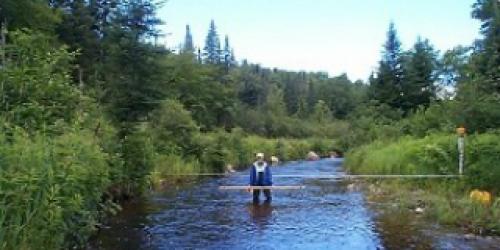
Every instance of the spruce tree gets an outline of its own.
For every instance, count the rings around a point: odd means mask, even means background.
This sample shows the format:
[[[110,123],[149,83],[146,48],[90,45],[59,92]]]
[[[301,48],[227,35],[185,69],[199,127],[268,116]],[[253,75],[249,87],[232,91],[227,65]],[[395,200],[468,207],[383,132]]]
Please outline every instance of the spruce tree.
[[[194,48],[193,41],[189,25],[186,25],[186,32],[183,46],[182,51],[184,53],[192,53],[194,52]]]
[[[233,61],[231,61],[235,58],[232,55],[232,50],[229,44],[229,38],[226,34],[224,42],[224,46],[223,50],[222,59],[224,63],[224,66],[228,69],[233,65]]]
[[[88,84],[90,79],[95,77],[101,66],[99,63],[100,59],[101,45],[101,39],[98,28],[99,27],[98,22],[92,8],[87,3],[85,0],[66,1],[59,1],[58,8],[65,9],[66,11],[62,18],[62,22],[58,25],[56,29],[59,39],[69,46],[71,51],[75,51],[79,50],[79,54],[77,57],[77,65],[73,74],[74,79],[78,79],[79,84]]]
[[[475,55],[476,60],[475,68],[483,78],[482,83],[478,88],[486,93],[500,93],[500,3],[496,0],[478,0],[473,6],[474,9],[472,13],[473,18],[477,19],[482,23],[481,28],[481,33],[484,37],[479,43],[479,48]]]
[[[470,132],[483,132],[493,128],[500,128],[500,25],[500,3],[496,0],[477,0],[473,7],[472,17],[481,22],[481,29],[482,39],[476,41],[472,55],[469,59],[469,63],[462,70],[457,87],[457,94],[455,100],[459,101],[460,118],[460,122],[465,125]]]
[[[103,67],[106,72],[104,81],[106,82],[104,100],[108,101],[113,111],[113,118],[123,126],[122,134],[127,134],[135,122],[144,120],[149,112],[158,106],[157,100],[164,98],[165,91],[160,80],[162,70],[160,60],[165,54],[165,50],[144,42],[152,39],[158,34],[157,25],[160,21],[155,18],[158,6],[151,1],[141,0],[130,0],[126,7],[120,7],[115,11],[103,43],[107,51]]]
[[[370,92],[371,98],[377,100],[381,103],[385,103],[395,108],[402,108],[402,98],[403,94],[402,89],[403,73],[401,53],[402,55],[401,45],[394,25],[391,21],[387,34],[387,38],[382,55],[382,59],[379,63],[378,71],[370,84]]]
[[[436,88],[435,83],[437,80],[437,70],[438,66],[437,57],[437,53],[427,39],[423,39],[419,37],[412,50],[408,54],[404,63],[405,73],[402,89],[403,94],[402,99],[402,107],[404,111],[408,111],[413,110],[422,105],[427,107],[436,95]]]
[[[208,33],[205,42],[204,52],[203,54],[204,58],[204,62],[210,64],[220,64],[221,62],[221,55],[220,42],[218,34],[216,28],[214,20],[211,20],[211,21]]]

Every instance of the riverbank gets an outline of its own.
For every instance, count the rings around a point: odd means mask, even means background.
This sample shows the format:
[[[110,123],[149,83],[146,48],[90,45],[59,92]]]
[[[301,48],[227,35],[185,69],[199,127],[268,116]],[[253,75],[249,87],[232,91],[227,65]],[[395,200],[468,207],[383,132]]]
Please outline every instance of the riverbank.
[[[460,180],[433,180],[419,181],[397,180],[379,180],[381,181],[362,182],[358,182],[357,185],[363,186],[363,190],[366,195],[367,200],[374,203],[390,203],[389,208],[399,210],[405,210],[410,213],[417,215],[423,220],[431,224],[438,223],[444,226],[454,228],[464,233],[464,237],[485,236],[500,236],[500,202],[498,199],[493,203],[488,206],[470,199]]]
[[[479,235],[500,235],[500,199],[497,195],[499,190],[500,168],[499,162],[500,148],[499,144],[500,136],[496,133],[484,133],[470,136],[466,138],[466,166],[464,176],[458,179],[443,179],[429,180],[425,179],[413,180],[400,180],[375,182],[370,184],[376,190],[396,201],[399,206],[419,208],[425,216],[442,224],[458,227],[464,232]],[[423,138],[403,137],[393,141],[379,141],[351,150],[346,159],[346,168],[350,173],[359,174],[425,174],[457,174],[458,153],[456,143],[456,136],[441,134],[434,134]],[[484,204],[470,198],[470,192],[475,189],[488,191],[492,196],[491,201]]]
[[[450,188],[447,195],[436,193],[436,188],[429,188],[437,185],[437,181],[413,183],[406,181],[405,182],[385,179],[375,181],[357,180],[353,182],[346,183],[346,189],[350,191],[362,192],[365,198],[365,202],[373,213],[381,239],[388,249],[398,248],[402,245],[420,249],[496,249],[500,244],[500,236],[494,235],[493,231],[487,231],[481,227],[464,224],[447,223],[443,219],[443,215],[462,217],[465,216],[459,207],[454,207],[455,211],[449,210],[445,213],[441,210],[445,203],[455,204],[457,202],[464,202],[459,195],[452,194],[458,190]],[[454,184],[447,182],[441,186],[453,186]],[[469,219],[474,218],[469,213]],[[405,232],[403,237],[400,232]]]

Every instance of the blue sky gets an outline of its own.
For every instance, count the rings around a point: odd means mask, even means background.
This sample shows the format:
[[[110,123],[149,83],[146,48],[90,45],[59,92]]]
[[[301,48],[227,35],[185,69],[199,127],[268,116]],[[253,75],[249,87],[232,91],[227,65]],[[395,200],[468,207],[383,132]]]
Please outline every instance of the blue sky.
[[[353,80],[360,79],[365,80],[377,65],[390,20],[394,21],[404,48],[409,49],[419,35],[429,39],[439,51],[444,51],[460,44],[469,46],[479,35],[479,23],[470,17],[471,7],[475,0],[343,0],[170,0],[159,10],[159,16],[166,22],[162,29],[166,33],[165,42],[169,48],[176,48],[184,39],[186,24],[190,24],[195,45],[203,47],[210,20],[214,18],[221,40],[227,33],[238,60],[247,59],[253,63],[258,63],[266,67],[275,67],[288,70],[323,71],[327,72],[332,76],[345,73]]]

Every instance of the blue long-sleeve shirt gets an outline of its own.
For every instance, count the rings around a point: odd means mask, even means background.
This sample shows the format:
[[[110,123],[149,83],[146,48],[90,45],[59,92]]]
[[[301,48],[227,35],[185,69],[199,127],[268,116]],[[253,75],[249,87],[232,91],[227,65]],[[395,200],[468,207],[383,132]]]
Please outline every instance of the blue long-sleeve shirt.
[[[250,171],[250,176],[249,185],[254,186],[271,186],[272,184],[272,174],[269,166],[267,165],[264,170],[263,175],[264,176],[260,179],[259,180],[257,170],[255,164],[257,163],[255,163],[251,166]]]

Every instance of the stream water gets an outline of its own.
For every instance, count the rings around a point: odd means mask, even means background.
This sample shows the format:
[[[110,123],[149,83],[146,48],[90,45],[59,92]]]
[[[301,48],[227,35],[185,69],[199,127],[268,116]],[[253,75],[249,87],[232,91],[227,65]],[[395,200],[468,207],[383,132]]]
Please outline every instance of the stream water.
[[[247,185],[248,176],[246,171],[219,178],[205,178],[190,186],[156,193],[144,201],[127,205],[122,212],[113,218],[109,225],[101,230],[92,244],[91,248],[100,249],[500,249],[500,242],[493,239],[475,240],[466,240],[458,234],[446,232],[420,222],[419,218],[410,213],[380,213],[366,202],[361,192],[346,190],[346,184],[338,180],[300,177],[274,177],[274,185],[306,185],[304,190],[273,190],[273,201],[269,203],[252,204],[251,195],[245,191],[225,190],[217,189],[222,185]],[[273,175],[303,175],[342,174],[342,159],[326,159],[321,161],[303,162],[292,162],[272,168]]]

